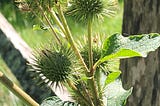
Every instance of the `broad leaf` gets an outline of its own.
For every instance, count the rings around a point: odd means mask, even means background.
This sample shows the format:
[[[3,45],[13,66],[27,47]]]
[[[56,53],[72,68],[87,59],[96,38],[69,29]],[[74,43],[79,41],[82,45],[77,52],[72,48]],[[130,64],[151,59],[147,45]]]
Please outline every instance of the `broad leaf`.
[[[105,86],[109,84],[118,78],[121,73],[121,71],[116,71],[111,73],[107,76],[107,77],[105,81]]]
[[[105,106],[124,106],[124,104],[129,95],[131,95],[132,92],[132,88],[131,88],[128,90],[123,89],[121,80],[118,79],[113,82],[107,85],[107,87],[105,91],[107,92],[105,92],[107,100],[107,105]]]
[[[52,96],[54,97],[50,97],[44,100],[40,106],[80,106],[78,104],[73,102],[67,101],[63,101],[59,98],[56,96]]]
[[[151,33],[153,34],[133,35],[135,36],[124,37],[120,34],[115,34],[106,39],[103,45],[103,47],[101,61],[105,61],[112,58],[126,58],[130,57],[139,56],[146,57],[148,52],[153,51],[159,47],[160,45],[160,38],[159,34],[155,33]]]
[[[115,58],[122,58],[120,59],[125,58],[126,58],[138,56],[141,56],[141,54],[132,50],[128,49],[121,49],[117,51],[117,52],[106,56],[99,60],[102,62],[107,61],[105,60],[109,60]]]

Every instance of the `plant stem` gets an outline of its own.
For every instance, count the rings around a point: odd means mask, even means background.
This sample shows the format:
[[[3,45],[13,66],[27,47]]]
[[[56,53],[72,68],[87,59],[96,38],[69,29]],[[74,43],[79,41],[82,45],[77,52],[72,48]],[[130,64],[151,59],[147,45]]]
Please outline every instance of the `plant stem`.
[[[101,72],[99,70],[95,72],[95,74],[96,78],[95,76],[97,83],[98,89],[100,102],[101,106],[104,106],[103,101],[103,93],[100,80],[101,78]]]
[[[94,104],[97,106],[99,106],[100,102],[99,100],[97,88],[96,83],[94,77],[94,73],[95,71],[93,69],[93,60],[92,45],[92,36],[91,38],[92,32],[92,20],[88,20],[88,44],[89,42],[88,47],[89,61],[89,72],[90,70],[88,77],[91,77],[91,79],[88,79],[89,85],[91,89],[93,96]]]
[[[20,88],[14,83],[9,79],[8,80],[7,76],[5,76],[0,70],[0,82],[4,83],[2,84],[4,85],[13,93],[18,97],[29,106],[39,106],[39,104],[35,101],[27,94]]]
[[[91,105],[92,106],[94,106],[94,104],[91,98],[87,89],[86,88],[86,87],[83,82],[80,81],[81,86],[84,91],[84,92],[86,95]],[[79,77],[76,78],[81,79]]]
[[[72,35],[69,28],[63,13],[60,6],[56,5],[57,10],[59,14],[59,16],[61,20],[63,25],[66,32],[66,37],[68,41],[73,49],[75,53],[80,60],[81,63],[84,67],[86,71],[86,73],[87,77],[89,72],[90,74],[90,72],[85,63],[81,55],[76,46],[72,37]],[[94,82],[94,79],[89,80],[91,81],[91,85],[93,85],[92,88],[93,88],[92,92],[93,90],[93,95],[96,95],[94,96],[95,98],[95,104],[96,102],[99,103],[97,102],[98,100],[97,101],[98,95],[96,90],[96,86]],[[85,89],[84,89],[85,91],[87,90]]]
[[[97,81],[98,90],[99,94],[99,98],[102,99],[102,94],[101,96],[102,92],[101,94],[101,88],[100,79],[101,77],[99,69],[97,72],[96,70],[95,76],[97,77],[95,77]]]
[[[66,37],[72,48],[77,56],[80,60],[80,62],[84,67],[87,73],[88,71],[89,73],[89,70],[86,65],[79,51],[78,50],[72,37],[72,35],[69,28],[63,13],[61,8],[60,5],[56,5],[57,10],[59,14],[58,14],[61,20],[63,25],[66,32]]]
[[[69,28],[63,13],[61,9],[60,5],[58,5],[60,6],[56,5],[57,10],[59,14],[58,14],[60,18],[60,20],[61,20],[64,27],[66,33],[65,34],[67,39],[75,53],[80,60],[81,63],[84,67],[86,71],[86,73],[89,73],[89,71],[81,55],[76,46],[72,37],[72,35]],[[92,101],[91,100],[90,96],[89,99],[88,97],[91,106],[94,106]],[[86,89],[87,88],[83,88],[84,90],[87,94],[88,96],[88,93]]]
[[[49,12],[50,12],[52,17],[55,22],[60,28],[64,34],[66,34],[65,30],[62,24],[59,20],[56,14],[53,10],[48,8]]]
[[[84,67],[86,71],[86,73],[89,73],[89,70],[86,65],[81,55],[76,46],[72,37],[72,35],[69,28],[63,13],[60,6],[56,5],[57,10],[59,14],[60,20],[61,20],[63,25],[66,32],[66,37],[72,48],[77,56],[80,60],[81,63]],[[90,100],[90,96],[89,98],[91,106],[93,105],[92,101]],[[86,88],[84,88],[84,91],[87,92]]]
[[[45,13],[45,12],[37,0],[35,0],[39,8],[39,9],[42,13],[42,14],[44,17],[46,21],[51,29],[51,30],[53,33],[59,44],[61,45],[61,42],[56,33],[57,32],[55,32],[53,27],[46,14]]]
[[[89,20],[88,23],[88,47],[89,61],[89,67],[90,73],[93,73],[93,69],[92,71],[93,65],[93,59],[92,46],[92,36],[91,38],[92,32],[92,20]]]
[[[102,93],[103,95],[103,90],[102,89],[104,88],[101,88],[100,81],[101,75],[100,71],[94,73],[96,73],[97,86],[98,86],[99,97],[100,101],[98,102],[100,102],[100,106],[104,106],[103,100],[103,96]],[[95,72],[97,67],[97,66],[101,64],[101,61],[99,60],[94,64],[93,69]]]
[[[97,66],[101,64],[101,61],[99,59],[93,66],[93,70],[95,71],[97,67]]]
[[[94,76],[93,78],[93,75],[91,79],[88,79],[88,83],[90,87],[91,91],[93,95],[93,100],[95,105],[98,106],[99,106],[99,102],[100,104],[98,96],[97,85],[96,87]]]
[[[87,100],[86,97],[81,94],[81,93],[73,83],[69,80],[67,80],[68,85],[72,88],[72,91],[73,89],[75,93],[78,94],[78,95],[83,101],[87,106],[95,106]]]

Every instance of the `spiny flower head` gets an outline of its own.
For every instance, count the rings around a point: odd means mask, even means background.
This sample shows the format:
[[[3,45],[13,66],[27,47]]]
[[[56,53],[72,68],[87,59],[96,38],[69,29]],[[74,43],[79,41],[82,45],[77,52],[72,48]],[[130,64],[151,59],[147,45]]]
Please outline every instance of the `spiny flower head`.
[[[78,20],[84,21],[84,20],[86,21],[96,19],[103,18],[103,16],[110,16],[116,13],[115,12],[115,11],[117,7],[117,3],[116,0],[72,0],[71,5],[68,10],[67,13],[68,14],[73,16]]]
[[[68,79],[70,74],[71,74],[73,63],[72,58],[73,60],[73,55],[71,50],[70,48],[65,46],[60,46],[62,47],[52,48],[46,48],[37,52],[39,54],[36,56],[35,63],[33,65],[34,71],[37,76],[37,77],[41,77],[41,79],[43,79],[45,83],[56,83],[56,85],[57,85],[64,82]]]

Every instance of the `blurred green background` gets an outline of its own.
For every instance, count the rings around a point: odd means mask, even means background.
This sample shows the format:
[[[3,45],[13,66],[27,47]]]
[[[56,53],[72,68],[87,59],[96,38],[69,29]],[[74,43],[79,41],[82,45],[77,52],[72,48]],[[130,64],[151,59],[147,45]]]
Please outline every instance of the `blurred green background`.
[[[28,45],[34,49],[37,48],[41,45],[46,43],[50,40],[54,38],[53,37],[50,32],[48,32],[45,30],[33,30],[33,25],[38,24],[39,24],[37,20],[33,17],[29,17],[25,12],[20,11],[12,0],[1,0],[0,3],[0,11],[13,26],[19,34],[28,44]],[[93,27],[93,31],[95,31],[97,33],[104,34],[106,37],[116,32],[121,33],[122,24],[123,6],[123,0],[119,0],[119,9],[116,16],[112,18],[105,18],[103,22],[101,22],[97,25],[94,25]],[[16,97],[6,88],[0,83],[0,106],[22,106],[22,102]],[[86,33],[85,26],[74,21],[74,19],[70,17],[68,17],[67,20],[70,26],[72,32],[75,39],[77,36],[81,36],[85,34]],[[14,76],[10,71],[0,56],[0,71],[2,71],[11,79],[16,83],[18,84],[18,82]]]

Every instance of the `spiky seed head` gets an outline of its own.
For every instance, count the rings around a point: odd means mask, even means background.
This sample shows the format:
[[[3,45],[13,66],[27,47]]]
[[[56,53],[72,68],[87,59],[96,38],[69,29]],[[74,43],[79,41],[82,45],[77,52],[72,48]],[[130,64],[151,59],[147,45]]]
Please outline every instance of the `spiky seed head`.
[[[71,59],[73,55],[72,56],[72,52],[71,49],[65,46],[61,46],[61,47],[55,49],[51,48],[51,49],[49,48],[38,51],[38,55],[36,56],[35,63],[33,65],[34,70],[35,70],[34,72],[45,81],[47,81],[47,83],[53,82],[51,83],[56,83],[56,85],[64,82],[68,79],[70,74],[72,70],[72,64],[73,66]]]
[[[101,55],[101,51],[99,49],[101,48],[92,48],[93,56],[93,63],[95,63],[100,59]],[[89,57],[88,52],[88,46],[84,46],[83,50],[81,52],[82,58],[83,56],[84,61],[86,64],[89,69],[89,64],[88,55]]]
[[[109,16],[115,13],[115,7],[117,7],[117,3],[116,1],[118,0],[73,0],[71,3],[71,5],[68,10],[67,13],[68,14],[73,16],[78,20],[84,21],[85,19],[85,21],[92,20],[97,18],[100,19],[98,18],[103,18],[103,16]]]
[[[105,37],[106,36],[101,34],[97,34],[94,36],[92,48],[93,58],[93,64],[94,64],[101,58],[102,42]],[[82,56],[82,59],[83,57],[85,64],[86,62],[86,64],[89,69],[89,61],[88,56],[89,58],[88,51],[88,46],[87,37],[85,36],[81,37],[79,37],[77,41],[77,44],[79,44],[79,48],[81,52],[80,52]],[[103,63],[98,66],[96,70],[99,71],[100,71],[100,70],[104,72],[104,71],[108,71],[108,61],[107,61]]]
[[[97,47],[99,48],[94,47],[96,48],[93,47],[92,49],[93,55],[93,63],[95,64],[101,57],[101,48]],[[107,61],[102,63],[96,68],[96,72],[101,71],[105,73],[106,75],[109,71],[109,64],[107,64],[111,62]],[[82,58],[83,58],[85,63],[86,63],[86,64],[89,69],[89,62],[88,55],[89,57],[88,53],[88,49],[85,45],[83,49],[81,52]]]

